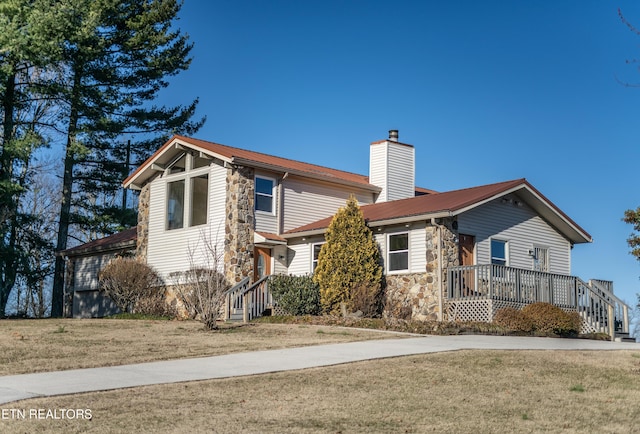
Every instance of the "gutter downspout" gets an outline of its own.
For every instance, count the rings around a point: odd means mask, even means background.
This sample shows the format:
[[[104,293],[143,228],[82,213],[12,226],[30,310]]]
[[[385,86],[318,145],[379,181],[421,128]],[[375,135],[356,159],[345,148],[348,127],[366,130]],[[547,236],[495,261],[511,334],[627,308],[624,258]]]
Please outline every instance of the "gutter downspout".
[[[431,222],[432,226],[437,226],[438,230],[438,289],[438,302],[439,308],[438,319],[441,323],[444,317],[443,312],[443,276],[442,272],[443,268],[442,255],[442,226],[436,223],[436,219],[432,217]]]

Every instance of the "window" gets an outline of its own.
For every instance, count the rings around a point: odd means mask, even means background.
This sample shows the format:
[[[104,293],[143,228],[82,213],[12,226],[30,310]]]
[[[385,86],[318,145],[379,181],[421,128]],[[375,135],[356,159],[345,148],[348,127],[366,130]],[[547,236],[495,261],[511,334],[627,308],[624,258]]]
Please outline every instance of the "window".
[[[320,253],[321,248],[324,243],[315,243],[317,244],[312,244],[312,272],[314,272],[318,264],[319,253]]]
[[[549,272],[549,253],[548,248],[540,247],[534,247],[533,252],[534,271]]]
[[[392,234],[388,235],[388,271],[408,271],[409,267],[409,233],[401,233],[399,234]]]
[[[183,226],[184,210],[184,199],[185,181],[182,180],[167,183],[167,194],[168,198],[167,203],[167,230],[182,228]]]
[[[502,240],[498,240],[492,239],[491,242],[491,263],[496,265],[500,265],[507,266],[507,242]]]
[[[255,177],[255,210],[269,213],[273,213],[274,208],[273,203],[274,194],[273,193],[275,181],[271,179],[259,177]]]
[[[208,175],[203,175],[191,178],[191,216],[190,227],[207,223],[208,188]]]
[[[182,155],[171,163],[168,165],[170,166],[169,170],[169,174],[172,174],[185,172],[186,168],[186,162],[187,158],[186,154],[183,153]]]
[[[186,226],[195,226],[207,223],[208,205],[208,169],[205,165],[195,171],[196,166],[203,162],[198,162],[196,157],[188,153],[183,153],[174,160],[165,171],[165,175],[170,179],[167,183],[166,222],[166,230],[180,229]]]

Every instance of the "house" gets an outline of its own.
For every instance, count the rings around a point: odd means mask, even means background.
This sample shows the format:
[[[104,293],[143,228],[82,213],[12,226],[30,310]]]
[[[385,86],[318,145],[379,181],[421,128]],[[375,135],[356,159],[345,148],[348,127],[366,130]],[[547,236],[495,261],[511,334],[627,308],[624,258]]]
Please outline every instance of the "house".
[[[571,250],[575,244],[591,243],[591,236],[525,179],[514,180],[442,193],[415,187],[415,147],[399,141],[397,130],[391,130],[388,138],[370,144],[370,170],[367,176],[181,136],[174,136],[125,180],[123,186],[140,191],[136,255],[147,260],[167,281],[177,272],[199,265],[197,250],[207,243],[221,253],[224,274],[242,295],[262,291],[253,301],[245,298],[258,315],[269,296],[261,277],[276,273],[298,274],[313,273],[326,229],[338,208],[344,205],[349,195],[355,195],[381,249],[386,286],[388,313],[420,319],[491,320],[496,310],[507,305],[517,307],[536,301],[550,301],[570,310],[581,310],[587,329],[600,329],[616,322],[626,326],[625,307],[614,295],[611,281],[584,281],[571,275]],[[244,303],[239,299],[229,305]]]
[[[135,255],[137,236],[137,228],[134,227],[113,235],[86,243],[76,247],[65,250],[59,253],[66,259],[65,278],[65,294],[67,298],[65,305],[66,312],[65,316],[73,316],[79,318],[101,317],[120,312],[112,300],[99,292],[98,277],[100,270],[106,266],[111,259],[121,256],[131,256]]]

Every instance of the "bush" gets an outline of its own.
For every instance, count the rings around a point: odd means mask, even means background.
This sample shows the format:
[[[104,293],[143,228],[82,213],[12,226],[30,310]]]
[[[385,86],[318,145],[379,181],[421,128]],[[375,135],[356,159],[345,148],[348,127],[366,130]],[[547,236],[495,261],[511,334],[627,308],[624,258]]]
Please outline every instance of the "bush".
[[[532,332],[534,329],[534,324],[530,317],[524,314],[523,311],[518,309],[508,307],[498,310],[495,315],[493,322],[500,326],[516,332]]]
[[[290,315],[317,315],[321,312],[319,286],[313,282],[312,277],[308,275],[300,276],[276,275],[269,280],[269,286],[275,302]]]
[[[176,288],[176,292],[179,299],[185,308],[189,317],[201,321],[207,329],[214,330],[218,328],[217,323],[221,309],[224,304],[226,291],[230,288],[223,274],[213,269],[203,268],[193,268],[178,275],[179,283]]]
[[[149,265],[136,259],[119,257],[112,260],[105,266],[99,274],[99,285],[100,291],[113,300],[120,310],[127,313],[138,313],[158,315],[167,315],[168,307],[165,302],[165,289],[162,281],[156,271]]]
[[[381,292],[379,289],[379,285],[373,285],[366,283],[362,283],[353,287],[350,294],[349,308],[354,312],[362,312],[363,317],[372,318],[379,317],[382,310]]]
[[[558,307],[548,303],[539,302],[525,306],[522,310],[523,314],[530,318],[534,325],[535,331],[546,334],[550,333],[560,335],[567,335],[576,334],[580,332],[582,320],[579,314],[575,312],[566,312]]]

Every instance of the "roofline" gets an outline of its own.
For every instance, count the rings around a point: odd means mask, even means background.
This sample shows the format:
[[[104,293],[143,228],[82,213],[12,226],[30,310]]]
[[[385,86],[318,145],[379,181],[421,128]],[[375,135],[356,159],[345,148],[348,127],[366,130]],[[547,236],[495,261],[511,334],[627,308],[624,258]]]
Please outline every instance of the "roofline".
[[[533,197],[548,209],[568,227],[570,231],[564,230],[551,222],[547,222],[555,227],[564,236],[572,243],[593,242],[592,236],[583,229],[562,211],[552,202],[530,184],[526,179],[523,178],[512,182],[519,182],[511,187],[493,194],[483,199],[476,201],[467,203],[456,209],[444,210],[401,216],[394,218],[379,220],[368,220],[366,224],[370,227],[376,227],[420,221],[432,218],[439,218],[456,216],[504,196],[518,191],[524,189],[534,196]],[[282,236],[288,239],[323,234],[328,227],[327,227],[283,234]],[[537,209],[537,214],[545,218]],[[569,232],[574,232],[575,236]]]
[[[453,216],[450,211],[438,211],[436,212],[424,213],[390,219],[376,220],[366,220],[367,226],[371,228],[376,227],[395,225],[423,221],[433,218],[440,218]],[[327,227],[308,230],[299,232],[287,233],[280,235],[284,238],[289,239],[323,234],[329,228]]]
[[[259,162],[250,159],[239,157],[234,157],[230,158],[209,150],[203,148],[197,144],[190,142],[188,137],[174,135],[166,142],[150,157],[125,179],[122,184],[124,188],[141,189],[141,185],[134,183],[135,178],[150,168],[156,159],[170,149],[172,144],[179,144],[183,146],[195,149],[229,164],[249,166],[256,168],[278,172],[294,174],[295,175],[337,184],[356,187],[366,191],[377,193],[381,192],[382,188],[366,182],[362,183],[325,175],[316,174],[302,170],[293,169],[288,167],[269,164]],[[254,151],[249,151],[258,154],[288,160],[294,163],[302,163],[366,178],[364,175],[339,170],[300,161],[287,159],[283,157],[279,157]],[[234,149],[240,149],[212,142],[206,142],[216,145],[223,146]],[[194,140],[205,141],[198,139],[192,139]]]
[[[249,159],[234,157],[230,163],[231,164],[246,166],[272,171],[286,173],[293,175],[309,178],[332,183],[355,187],[376,193],[382,192],[382,189],[372,184],[365,184],[327,176],[320,175],[305,171],[292,169],[280,166],[267,164],[254,161]]]
[[[74,248],[64,250],[55,252],[55,256],[65,257],[69,257],[84,256],[89,254],[100,253],[104,253],[112,251],[117,251],[137,246],[137,239],[132,240],[124,241],[114,244],[106,246],[102,246],[85,248],[80,249]]]

